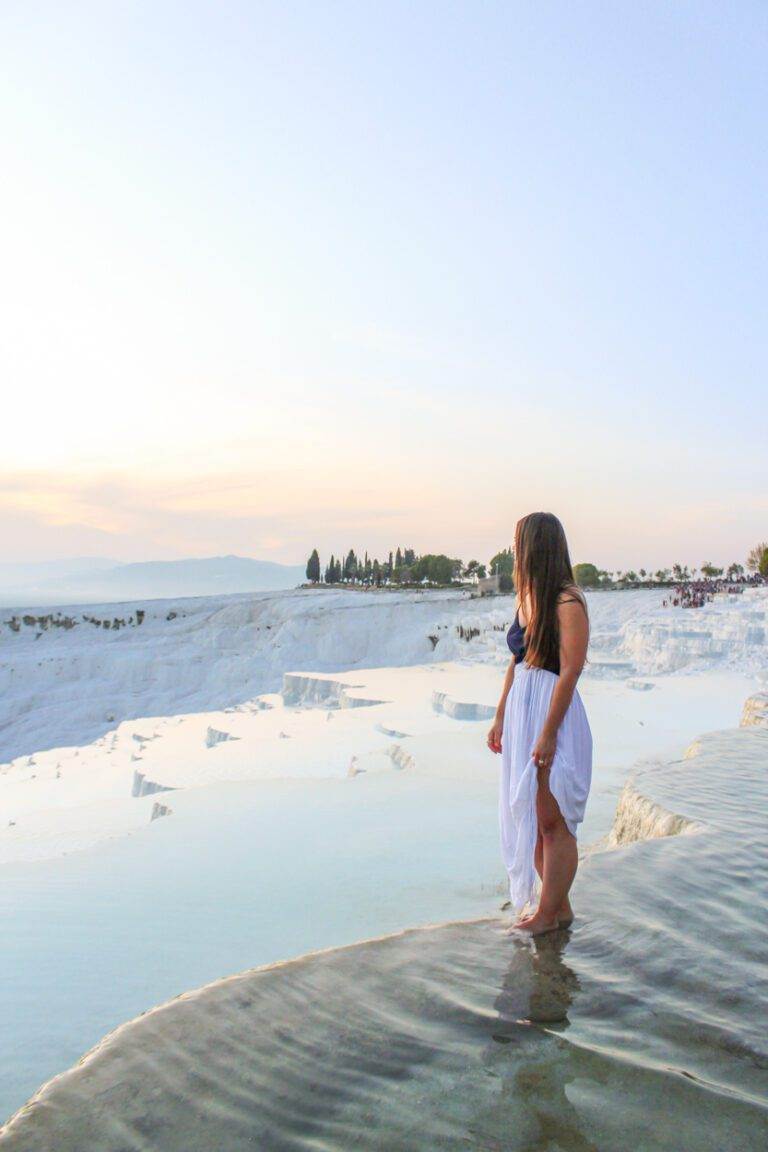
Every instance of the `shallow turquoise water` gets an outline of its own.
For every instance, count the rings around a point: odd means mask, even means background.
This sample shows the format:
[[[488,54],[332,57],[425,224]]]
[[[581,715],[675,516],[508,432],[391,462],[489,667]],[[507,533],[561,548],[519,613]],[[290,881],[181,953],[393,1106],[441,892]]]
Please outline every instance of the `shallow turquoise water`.
[[[768,729],[725,732],[702,739],[699,755],[641,773],[637,786],[665,807],[703,825],[701,832],[635,844],[589,857],[580,874],[576,896],[580,916],[574,931],[531,941],[508,936],[499,918],[427,929],[315,955],[223,981],[147,1015],[107,1040],[85,1063],[50,1086],[3,1134],[0,1145],[16,1152],[143,1149],[238,1152],[245,1149],[523,1149],[750,1150],[764,1146],[768,1136],[768,1044],[766,1040],[768,929],[764,912],[768,890]]]

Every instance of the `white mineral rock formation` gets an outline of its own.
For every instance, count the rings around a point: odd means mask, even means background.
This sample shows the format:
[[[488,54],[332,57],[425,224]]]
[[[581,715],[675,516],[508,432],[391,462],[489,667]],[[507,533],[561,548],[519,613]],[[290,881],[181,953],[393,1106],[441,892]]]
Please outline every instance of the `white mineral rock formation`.
[[[153,794],[159,792],[172,790],[172,788],[154,781],[146,779],[145,775],[137,770],[134,771],[131,795],[136,798]]]
[[[432,702],[435,712],[441,712],[457,720],[483,720],[492,718],[495,714],[495,708],[491,705],[486,705],[473,702],[467,702],[457,701],[450,698],[445,692],[434,691],[432,695]]]
[[[607,840],[607,846],[613,848],[640,841],[691,833],[700,831],[702,826],[696,822],[668,810],[663,806],[640,793],[631,780],[625,786],[620,796],[613,826]]]
[[[745,702],[740,723],[741,727],[757,726],[762,727],[768,727],[768,692],[759,692],[749,697]]]
[[[209,726],[207,730],[205,741],[206,747],[211,748],[225,742],[238,739],[238,738],[225,731],[219,730]]]

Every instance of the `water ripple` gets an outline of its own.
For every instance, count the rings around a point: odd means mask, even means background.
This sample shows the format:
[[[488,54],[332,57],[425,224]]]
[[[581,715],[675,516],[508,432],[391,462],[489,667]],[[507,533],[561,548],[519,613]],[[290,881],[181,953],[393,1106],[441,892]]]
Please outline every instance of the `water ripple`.
[[[579,881],[578,904],[587,914],[574,929],[531,941],[508,934],[500,918],[421,928],[240,974],[176,999],[112,1033],[76,1067],[50,1084],[0,1132],[1,1152],[209,1152],[354,1150],[613,1150],[631,1145],[633,1152],[708,1149],[748,1152],[768,1144],[766,926],[755,914],[768,896],[765,870],[755,866],[768,847],[764,816],[768,799],[768,730],[703,737],[697,756],[641,775],[636,783],[656,800],[706,826],[700,834],[643,842],[589,857]]]

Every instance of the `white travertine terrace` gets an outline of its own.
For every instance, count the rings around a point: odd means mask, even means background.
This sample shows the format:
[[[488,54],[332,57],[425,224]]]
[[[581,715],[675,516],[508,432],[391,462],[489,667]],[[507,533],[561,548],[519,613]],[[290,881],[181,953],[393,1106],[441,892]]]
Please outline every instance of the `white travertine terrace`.
[[[741,720],[741,726],[745,727],[754,726],[761,726],[768,727],[768,692],[759,692],[748,698],[745,702]]]

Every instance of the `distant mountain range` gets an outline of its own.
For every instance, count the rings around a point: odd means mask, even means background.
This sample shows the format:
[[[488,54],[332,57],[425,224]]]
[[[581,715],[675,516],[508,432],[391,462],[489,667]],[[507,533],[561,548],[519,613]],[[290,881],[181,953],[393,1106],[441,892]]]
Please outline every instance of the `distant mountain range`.
[[[305,579],[305,568],[299,565],[293,566],[231,555],[227,556],[167,561],[153,561],[124,564],[104,558],[82,558],[63,561],[0,563],[0,605],[18,607],[140,599],[174,598],[293,588]]]

